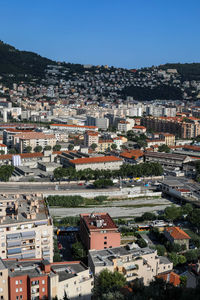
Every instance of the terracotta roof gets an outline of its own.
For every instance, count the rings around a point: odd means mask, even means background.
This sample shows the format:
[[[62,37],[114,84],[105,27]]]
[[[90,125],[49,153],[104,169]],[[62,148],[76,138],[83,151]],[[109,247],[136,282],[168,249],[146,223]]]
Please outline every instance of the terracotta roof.
[[[113,140],[112,139],[108,140],[101,139],[100,138],[99,143],[113,143]]]
[[[95,213],[93,214],[80,214],[80,216],[84,221],[84,222],[89,230],[97,230],[99,231],[103,229],[117,229],[117,227],[112,219],[108,213]],[[96,225],[96,221],[98,220],[102,220],[102,225],[101,227],[97,227]]]
[[[18,138],[26,140],[27,139],[54,139],[55,137],[55,135],[51,134],[45,134],[42,132],[31,132],[27,133],[21,133],[16,135],[15,137],[19,137]]]
[[[135,127],[131,127],[134,129],[146,129],[146,127],[138,125],[133,126]]]
[[[98,127],[94,126],[86,126],[76,125],[72,124],[74,125],[66,124],[52,124],[49,126],[58,126],[62,127],[60,126],[65,127],[72,127],[83,128],[94,129]]]
[[[16,132],[17,134],[17,132],[21,133],[22,131],[22,133],[33,132],[33,130],[28,130],[20,129],[22,130],[18,129],[10,128],[6,128],[5,131],[10,132]]]
[[[140,150],[127,150],[129,151],[125,151],[120,154],[121,157],[131,159],[134,155],[135,159],[137,159],[142,156],[143,156],[144,152]]]
[[[114,156],[103,156],[101,157],[94,157],[84,158],[80,158],[68,161],[71,163],[74,164],[87,164],[100,163],[113,162],[118,161],[122,161],[122,159]]]
[[[30,158],[39,157],[43,157],[43,153],[37,152],[33,153],[26,153],[16,154],[12,154],[0,155],[0,160],[11,160],[12,158],[12,156],[16,155],[20,155],[22,159],[25,158]]]
[[[184,148],[182,149],[191,150],[198,152],[200,151],[200,146],[190,145],[186,145],[182,147]]]
[[[180,283],[180,276],[177,274],[173,272],[169,272],[171,273],[166,273],[157,275],[157,278],[161,278],[167,282],[173,284],[174,286],[178,286]]]
[[[6,148],[8,147],[4,144],[0,144],[0,147],[4,147]]]
[[[190,192],[190,190],[188,189],[176,189],[179,191],[183,193],[186,192]]]
[[[165,229],[175,240],[190,239],[190,236],[181,229],[178,227],[168,227]]]

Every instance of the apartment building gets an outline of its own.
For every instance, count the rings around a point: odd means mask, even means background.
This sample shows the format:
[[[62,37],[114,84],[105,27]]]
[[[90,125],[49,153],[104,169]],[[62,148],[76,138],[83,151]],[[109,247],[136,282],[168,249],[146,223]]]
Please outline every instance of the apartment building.
[[[120,121],[118,124],[118,128],[117,126],[118,131],[126,133],[128,131],[132,129],[131,123],[127,121]]]
[[[98,131],[98,127],[96,126],[84,126],[80,125],[66,124],[51,124],[50,127],[50,129],[56,129],[63,130],[67,133],[84,133],[84,132],[89,130],[90,131]]]
[[[146,133],[146,127],[139,125],[135,125],[132,129],[133,132],[137,134],[142,134]]]
[[[27,195],[19,194],[0,194],[0,204],[1,208],[0,213],[0,241],[1,239],[0,256],[3,259],[13,259],[39,258],[43,257],[51,262],[53,261],[53,224],[44,200],[41,194],[31,194]]]
[[[91,116],[87,116],[86,125],[91,126],[95,126],[100,129],[105,130],[107,130],[109,126],[109,119],[107,118],[98,118]]]
[[[108,150],[109,148],[110,150],[113,148],[111,147],[113,143],[114,145],[114,140],[112,139],[107,139],[109,140],[105,139],[99,139],[99,142],[97,146],[96,151],[100,152],[104,152]]]
[[[195,137],[199,135],[200,133],[200,123],[199,119],[192,117],[185,118],[181,117],[158,117],[160,118],[152,117],[146,117],[141,119],[141,125],[145,126],[148,130],[152,130],[158,132],[175,134],[175,136],[186,139],[190,139]]]
[[[32,149],[33,151],[36,146],[40,146],[43,148],[46,146],[51,146],[52,149],[56,144],[56,138],[54,134],[45,134],[41,132],[32,132],[30,133],[24,133],[18,134],[13,137],[13,145],[21,152],[19,153],[23,153],[26,148],[26,147],[30,146]]]
[[[93,170],[99,169],[104,170],[119,170],[123,163],[123,161],[121,158],[113,156],[101,156],[97,157],[88,157],[79,158],[71,160],[68,160],[68,166],[70,166],[74,167],[77,171],[80,170],[88,169],[89,168]]]
[[[80,234],[82,241],[84,245],[88,250],[90,249],[94,249],[98,250],[103,249],[116,247],[120,246],[120,232],[119,232],[117,227],[112,219],[108,213],[97,213],[93,214],[81,214],[80,217]]]
[[[98,145],[99,141],[99,136],[98,132],[88,131],[86,131],[84,135],[84,144],[86,147],[90,147],[93,143],[94,144]]]
[[[137,278],[143,281],[144,285],[148,285],[157,275],[173,269],[173,263],[165,257],[159,256],[157,254],[157,250],[152,249],[148,248],[132,248],[132,245],[125,246],[115,247],[111,249],[95,250],[90,250],[88,257],[88,264],[90,268],[95,276],[99,274],[102,270],[107,269],[113,272],[116,271],[124,275],[127,281],[131,281]]]
[[[33,300],[40,299],[53,300],[56,296],[58,300],[63,299],[65,293],[69,299],[91,300],[91,291],[93,284],[93,278],[89,273],[89,269],[82,263],[78,261],[51,263],[47,260],[36,259],[18,260],[14,259],[10,260],[4,260],[0,259],[0,299],[9,300],[24,300],[28,299]]]
[[[18,134],[23,133],[29,133],[33,132],[33,130],[25,129],[21,128],[23,129],[10,128],[6,128],[5,130],[4,128],[3,135],[3,143],[9,148],[15,147],[14,146],[13,141],[13,137]]]

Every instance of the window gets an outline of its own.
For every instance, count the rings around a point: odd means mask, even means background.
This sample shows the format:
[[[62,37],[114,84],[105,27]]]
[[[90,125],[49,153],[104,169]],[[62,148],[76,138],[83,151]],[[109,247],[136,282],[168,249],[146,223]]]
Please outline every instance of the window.
[[[104,236],[104,239],[107,239],[107,236]]]
[[[18,284],[18,280],[17,279],[15,283],[16,283],[17,286]]]
[[[19,292],[22,292],[22,288],[18,289],[21,291]]]
[[[16,296],[16,300],[19,300],[19,296]]]
[[[42,288],[42,292],[45,292],[45,288]]]
[[[0,272],[0,276],[2,276],[2,272]]]
[[[23,297],[24,296],[20,295],[20,299],[23,299]]]
[[[19,280],[19,283],[22,284],[22,280]]]
[[[45,280],[42,280],[42,284],[45,284]]]
[[[105,241],[104,244],[105,245],[108,243]]]
[[[107,249],[107,247],[104,247],[104,249]]]
[[[18,288],[16,288],[16,292],[18,292]]]
[[[74,285],[76,285],[76,281],[74,281]]]
[[[0,288],[0,292],[3,292],[3,288]]]

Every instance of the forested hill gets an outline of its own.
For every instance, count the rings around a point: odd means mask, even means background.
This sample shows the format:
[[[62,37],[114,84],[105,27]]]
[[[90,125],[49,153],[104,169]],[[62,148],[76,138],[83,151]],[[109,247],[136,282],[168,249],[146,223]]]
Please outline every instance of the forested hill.
[[[177,63],[166,63],[168,64],[161,65],[160,64],[159,69],[167,70],[168,69],[176,69],[179,74],[181,75],[182,79],[182,80],[186,80],[190,81],[193,80],[200,81],[200,63],[183,63],[185,64]]]
[[[20,51],[13,47],[0,41],[0,74],[11,74],[19,76],[20,74],[26,75],[24,74],[29,75],[40,78],[44,76],[44,71],[47,65],[50,64],[55,64],[55,62],[49,59],[42,57],[39,55],[35,53],[26,51]]]

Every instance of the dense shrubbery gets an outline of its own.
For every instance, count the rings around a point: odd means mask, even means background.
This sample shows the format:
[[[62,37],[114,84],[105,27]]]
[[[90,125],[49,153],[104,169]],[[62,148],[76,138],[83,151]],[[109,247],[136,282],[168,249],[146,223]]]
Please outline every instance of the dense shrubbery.
[[[55,195],[57,196],[48,196],[47,200],[49,205],[49,206],[53,206],[70,207],[75,207],[79,206],[84,203],[84,198],[80,196],[59,196]]]

